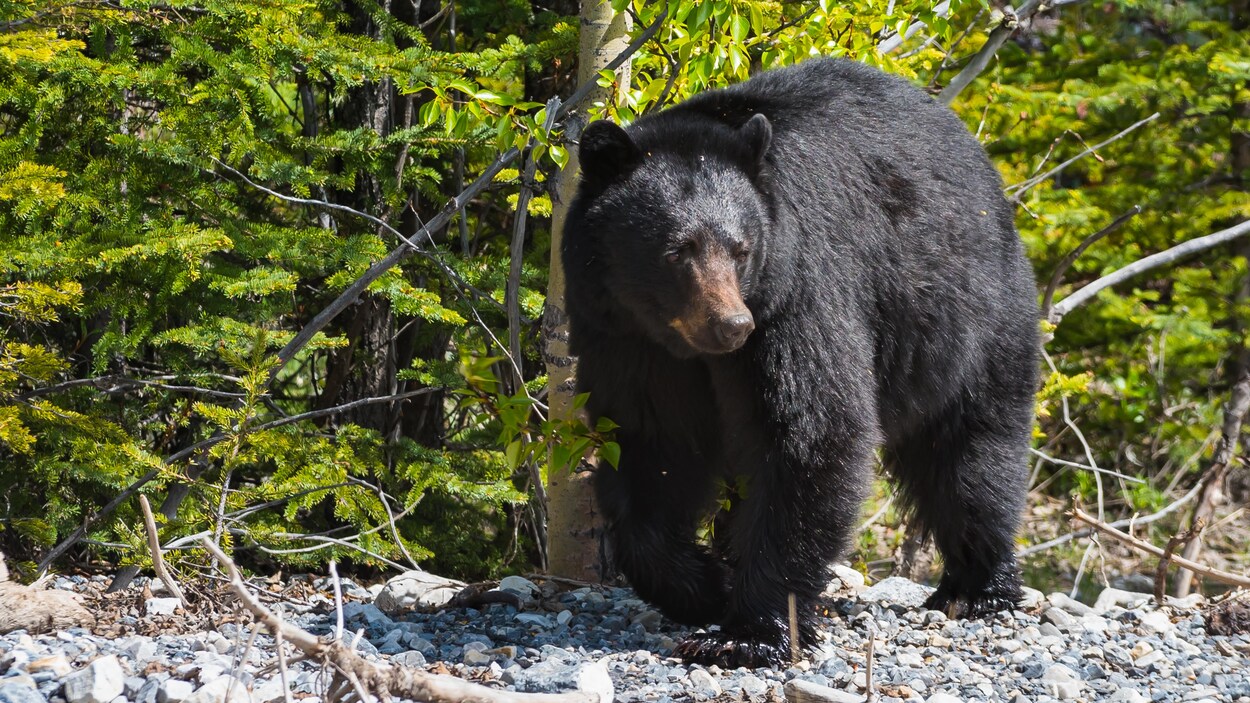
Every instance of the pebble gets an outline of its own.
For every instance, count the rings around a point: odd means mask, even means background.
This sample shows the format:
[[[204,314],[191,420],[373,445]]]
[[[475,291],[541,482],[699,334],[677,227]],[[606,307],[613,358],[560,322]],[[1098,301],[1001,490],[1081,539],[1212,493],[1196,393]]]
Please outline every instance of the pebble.
[[[123,693],[126,676],[117,657],[113,655],[97,658],[85,667],[64,677],[64,695],[68,703],[108,703]]]

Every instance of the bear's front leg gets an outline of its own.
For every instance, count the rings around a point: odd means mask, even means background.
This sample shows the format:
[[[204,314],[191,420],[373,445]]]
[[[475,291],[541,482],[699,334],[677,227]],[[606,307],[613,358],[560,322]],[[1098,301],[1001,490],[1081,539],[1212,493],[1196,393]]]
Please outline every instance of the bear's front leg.
[[[750,477],[746,497],[734,511],[729,543],[734,569],[727,608],[719,631],[695,636],[679,644],[676,654],[688,662],[725,667],[779,665],[791,659],[790,597],[796,608],[798,648],[808,649],[816,644],[815,603],[829,579],[829,568],[842,553],[859,512],[873,468],[873,452],[880,434],[866,357],[853,346],[853,335],[830,335],[825,341],[828,357],[840,363],[813,368],[812,361],[789,354],[789,341],[818,333],[790,330],[784,320],[765,328],[758,351],[745,369],[742,360],[724,360],[711,366],[724,421],[739,430],[726,438],[725,456],[733,471]]]
[[[704,460],[694,451],[653,440],[645,441],[625,431],[617,432],[622,451],[618,469],[603,464],[596,472],[595,483],[598,504],[603,513],[613,563],[639,595],[678,623],[702,626],[722,619],[726,609],[728,572],[725,566],[695,541],[697,525],[712,497],[712,478]]]

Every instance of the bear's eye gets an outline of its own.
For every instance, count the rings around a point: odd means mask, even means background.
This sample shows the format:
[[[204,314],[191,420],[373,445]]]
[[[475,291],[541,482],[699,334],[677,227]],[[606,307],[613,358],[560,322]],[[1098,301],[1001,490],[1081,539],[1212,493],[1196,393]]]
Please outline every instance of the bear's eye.
[[[665,257],[666,261],[671,264],[677,264],[682,262],[689,258],[693,250],[693,244],[687,242],[668,252]]]
[[[745,247],[741,247],[736,249],[733,255],[737,263],[742,264],[747,262],[751,252]]]

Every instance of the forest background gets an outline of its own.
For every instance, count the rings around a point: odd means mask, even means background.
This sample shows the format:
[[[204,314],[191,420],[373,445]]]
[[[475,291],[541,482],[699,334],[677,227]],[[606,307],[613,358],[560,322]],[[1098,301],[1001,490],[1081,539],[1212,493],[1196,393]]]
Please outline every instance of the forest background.
[[[543,478],[557,485],[592,452],[614,464],[611,423],[587,428],[570,411],[564,359],[544,344],[560,338],[560,277],[547,275],[577,132],[591,117],[628,121],[701,91],[815,55],[846,56],[906,77],[952,105],[1000,169],[1050,310],[1023,554],[1028,581],[1042,588],[1112,580],[1133,587],[1152,567],[1124,550],[1074,537],[1063,513],[1076,505],[1160,544],[1200,516],[1209,526],[1187,549],[1196,558],[1243,574],[1250,565],[1250,488],[1239,443],[1250,392],[1248,237],[1227,236],[1086,298],[1066,296],[1152,254],[1250,221],[1250,8],[1245,1],[1031,1],[1014,11],[969,0],[790,3],[737,1],[616,2],[583,11],[571,0],[0,0],[0,547],[24,579],[51,568],[149,566],[136,496],[145,493],[158,505],[168,562],[185,571],[207,562],[191,537],[210,534],[252,569],[305,569],[335,558],[364,578],[415,565],[472,580],[545,567],[547,548],[586,550],[589,519],[549,500]],[[868,508],[851,563],[874,576],[927,569],[883,480]],[[597,27],[629,55],[615,74],[580,61],[592,93],[578,102],[579,26]],[[599,65],[619,55],[598,44]]]

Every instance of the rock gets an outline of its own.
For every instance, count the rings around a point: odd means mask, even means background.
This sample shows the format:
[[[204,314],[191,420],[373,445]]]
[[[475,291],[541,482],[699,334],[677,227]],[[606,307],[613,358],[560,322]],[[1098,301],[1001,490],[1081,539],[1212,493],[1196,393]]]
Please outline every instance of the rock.
[[[573,616],[572,612],[568,610],[564,610],[559,612],[556,617],[557,624],[562,625],[566,625],[572,620]]]
[[[285,699],[285,692],[280,677],[275,677],[264,681],[254,686],[251,692],[251,697],[254,703],[273,703],[276,701],[281,701]]]
[[[64,654],[58,653],[53,655],[42,657],[31,662],[27,667],[27,672],[33,674],[43,671],[49,671],[57,677],[64,677],[70,674],[73,670],[72,666]]]
[[[1175,627],[1166,613],[1156,610],[1155,611],[1145,612],[1141,614],[1141,626],[1147,632],[1157,634],[1161,634],[1173,631]]]
[[[768,692],[769,688],[768,684],[757,676],[753,674],[747,674],[739,678],[738,682],[744,694],[751,697],[762,697]]]
[[[154,597],[149,599],[145,603],[145,614],[149,616],[169,616],[174,614],[181,606],[181,601],[176,598],[164,597],[158,598]]]
[[[19,682],[12,678],[0,679],[0,703],[46,703],[46,699],[35,686]]]
[[[427,664],[427,660],[424,654],[419,651],[407,651],[396,654],[391,657],[391,662],[396,665],[404,666],[412,668],[424,668]],[[467,659],[468,653],[466,650],[466,663],[468,663]]]
[[[499,590],[509,590],[517,593],[527,598],[533,598],[539,594],[540,588],[531,581],[520,576],[513,575],[505,577],[500,581]]]
[[[860,592],[858,598],[861,603],[897,604],[909,608],[920,608],[935,589],[911,581],[900,577],[889,577]]]
[[[124,681],[126,676],[117,657],[111,655],[98,658],[82,669],[66,676],[64,680],[64,695],[68,703],[109,703],[124,692]]]
[[[545,629],[550,629],[553,625],[551,619],[544,615],[536,613],[518,613],[515,618],[519,622],[532,626],[536,626]]]
[[[962,699],[944,692],[939,691],[934,693],[925,700],[925,703],[963,703]]]
[[[640,612],[632,618],[631,624],[639,624],[648,632],[654,632],[658,630],[662,622],[662,617],[661,613],[655,610],[648,609]]]
[[[1148,594],[1134,592],[1108,587],[1101,592],[1095,602],[1093,608],[1100,613],[1104,613],[1115,607],[1130,609],[1137,608],[1150,602],[1153,597]]]
[[[374,604],[384,613],[392,615],[412,610],[418,606],[437,607],[445,604],[463,588],[464,584],[458,581],[437,576],[423,571],[415,570],[404,573],[389,580],[375,598]]]
[[[1045,598],[1052,606],[1063,610],[1072,615],[1078,616],[1082,616],[1094,613],[1094,609],[1061,593],[1052,593]]]
[[[785,684],[783,689],[786,702],[791,703],[862,703],[866,700],[865,696],[844,691],[820,685],[799,679],[793,679]]]
[[[1061,664],[1054,664],[1047,669],[1041,678],[1047,690],[1054,696],[1062,700],[1070,700],[1079,696],[1084,685],[1079,675],[1067,667]]]
[[[606,667],[603,663],[597,662],[571,665],[559,659],[551,658],[516,672],[514,685],[518,691],[538,693],[554,693],[575,689],[597,695],[602,703],[611,703],[615,695],[615,691]]]
[[[1023,587],[1024,597],[1019,606],[1025,610],[1033,610],[1041,606],[1046,600],[1045,595],[1039,590],[1028,587]]]
[[[690,671],[689,677],[692,689],[697,692],[709,698],[713,698],[722,694],[722,689],[718,681],[709,673],[705,669],[695,668]]]
[[[230,676],[222,676],[201,687],[186,699],[185,703],[251,703],[251,696],[245,684]]]
[[[1073,615],[1058,607],[1050,607],[1045,610],[1041,617],[1042,623],[1049,623],[1058,627],[1063,627],[1070,626],[1076,622],[1076,618]]]
[[[165,681],[160,687],[156,697],[157,703],[181,703],[191,697],[195,690],[194,684],[188,681],[172,678]]]
[[[832,570],[833,574],[840,583],[841,589],[845,589],[855,592],[862,591],[866,586],[866,580],[864,575],[858,571],[848,566],[839,564],[834,566]]]

